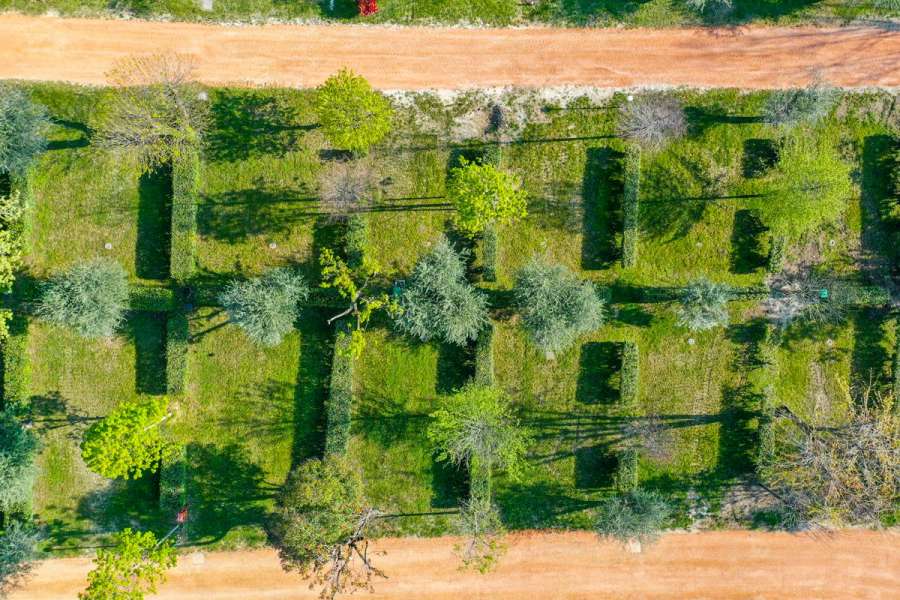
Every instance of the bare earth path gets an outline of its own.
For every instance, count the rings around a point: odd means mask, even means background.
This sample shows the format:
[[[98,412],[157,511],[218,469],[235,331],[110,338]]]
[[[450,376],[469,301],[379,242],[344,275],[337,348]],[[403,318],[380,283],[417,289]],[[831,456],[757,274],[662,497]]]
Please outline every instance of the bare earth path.
[[[580,85],[602,87],[661,85],[717,86],[751,88],[803,85],[817,73],[834,85],[900,87],[900,31],[855,27],[835,29],[795,28],[741,28],[725,30],[670,29],[661,30],[561,29],[543,28],[486,30],[369,27],[361,26],[234,26],[111,20],[66,19],[8,14],[0,17],[0,77],[99,84],[115,60],[128,55],[172,50],[196,55],[201,79],[210,84],[232,83],[313,86],[342,66],[351,66],[382,89],[453,89],[504,85],[537,86]]]
[[[900,534],[853,531],[829,536],[816,536],[736,531],[669,535],[640,555],[625,553],[618,544],[600,543],[589,533],[526,533],[509,538],[509,549],[495,572],[484,576],[456,570],[458,563],[451,552],[453,540],[445,538],[427,539],[383,540],[378,546],[388,552],[378,563],[391,577],[376,583],[376,593],[357,596],[377,600],[391,599],[464,600],[526,600],[626,598],[753,598],[834,599],[875,598],[887,600],[900,597]],[[160,600],[203,600],[296,599],[317,597],[296,576],[283,574],[271,549],[183,556],[156,598]],[[26,588],[12,596],[11,600],[71,600],[83,587],[90,559],[66,559],[43,562]]]

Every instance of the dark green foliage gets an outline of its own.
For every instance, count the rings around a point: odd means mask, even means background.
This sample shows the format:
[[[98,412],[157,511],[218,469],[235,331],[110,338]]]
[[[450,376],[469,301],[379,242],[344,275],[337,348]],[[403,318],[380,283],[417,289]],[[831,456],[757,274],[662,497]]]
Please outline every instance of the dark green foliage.
[[[46,108],[34,103],[24,91],[7,85],[0,85],[0,173],[19,175],[23,174],[32,162],[46,147],[45,131],[50,123]]]
[[[188,466],[187,450],[186,446],[180,446],[172,456],[163,461],[160,470],[160,490],[159,505],[164,514],[169,515],[174,514],[187,504],[187,490]]]
[[[129,293],[126,273],[122,266],[111,260],[98,259],[93,261],[76,265],[65,272],[55,276],[43,286],[43,294],[36,314],[51,322],[70,327],[86,338],[111,337],[123,320],[125,311],[128,307]]]
[[[173,310],[175,303],[175,296],[173,292],[170,288],[154,286],[132,286],[129,291],[129,308],[134,311],[165,312]]]
[[[196,151],[188,152],[174,160],[172,164],[172,183],[173,189],[170,258],[171,277],[178,282],[187,282],[195,273],[195,249],[197,229],[197,213],[196,206],[200,172],[200,157]]]
[[[627,493],[609,498],[602,503],[597,512],[597,532],[603,537],[610,537],[625,543],[634,540],[648,544],[656,539],[668,520],[671,513],[671,508],[662,496],[655,492],[637,488]]]
[[[465,254],[456,251],[445,237],[441,237],[430,251],[418,261],[400,298],[401,313],[395,321],[399,330],[421,341],[436,339],[458,345],[463,345],[476,338],[487,322],[487,299],[466,280]]]
[[[638,406],[640,373],[639,366],[640,353],[637,344],[632,341],[626,341],[623,346],[621,373],[620,401],[624,410],[632,410]]]
[[[496,281],[496,277],[498,254],[498,233],[496,227],[489,225],[485,229],[482,235],[482,279],[487,282],[492,282]]]
[[[184,393],[187,384],[188,368],[189,323],[187,315],[179,309],[168,314],[166,329],[166,369],[167,393],[171,396],[176,396]]]
[[[809,124],[814,124],[825,118],[838,99],[838,93],[836,89],[816,84],[806,88],[782,90],[776,90],[770,93],[763,109],[765,121],[773,125],[781,125],[792,127],[802,123]]]
[[[0,532],[0,597],[5,598],[7,593],[19,585],[30,570],[32,561],[36,558],[38,535],[29,527],[18,522],[13,522]]]
[[[476,342],[475,351],[475,368],[474,381],[477,385],[488,386],[494,386],[494,356],[493,345],[494,327],[493,323],[489,321],[487,325],[479,334]]]
[[[502,146],[498,143],[490,143],[484,146],[481,158],[481,163],[491,165],[499,168],[502,161]]]
[[[393,112],[389,101],[380,93],[372,88],[364,78],[355,74],[350,69],[342,69],[328,79],[318,88],[316,98],[316,109],[323,132],[328,141],[336,148],[353,152],[363,152],[386,136],[390,131]]]
[[[369,230],[368,219],[359,215],[352,215],[347,219],[344,243],[344,249],[347,259],[347,264],[352,268],[360,268],[366,255],[369,244]]]
[[[260,277],[244,281],[232,281],[219,296],[219,301],[225,309],[231,321],[242,328],[253,342],[265,346],[274,346],[281,342],[284,336],[292,330],[299,313],[299,304],[308,297],[309,289],[302,277],[291,269],[280,268],[272,270]]]
[[[639,452],[634,448],[625,448],[617,454],[617,466],[614,478],[615,489],[621,494],[626,494],[632,492],[638,488],[638,468]]]
[[[28,504],[36,473],[35,459],[39,446],[38,437],[30,430],[25,428],[10,409],[0,412],[0,512],[5,512]]]
[[[681,305],[678,310],[679,324],[693,331],[702,331],[722,326],[726,326],[729,318],[727,304],[732,292],[728,287],[711,282],[706,279],[699,279],[685,288],[680,299]]]
[[[522,317],[523,325],[537,347],[550,357],[572,345],[579,336],[599,328],[603,322],[603,304],[591,282],[581,280],[570,270],[562,265],[547,263],[534,258],[518,275],[514,292],[516,306]]]
[[[785,253],[787,241],[784,235],[775,235],[770,237],[770,244],[767,265],[767,271],[771,273],[778,273],[783,269],[785,260]]]
[[[639,208],[641,165],[641,151],[639,145],[631,144],[628,148],[623,162],[624,170],[623,213],[623,234],[622,265],[626,268],[637,266],[639,238]]]
[[[352,385],[353,381],[353,357],[349,349],[351,337],[349,332],[341,330],[336,335],[328,397],[326,401],[326,421],[325,452],[326,456],[346,454],[349,444],[353,399]]]
[[[10,334],[3,342],[2,346],[3,358],[3,391],[4,395],[2,402],[5,409],[15,409],[25,407],[29,397],[30,381],[30,367],[27,357],[27,322],[23,316],[14,314],[9,325]]]

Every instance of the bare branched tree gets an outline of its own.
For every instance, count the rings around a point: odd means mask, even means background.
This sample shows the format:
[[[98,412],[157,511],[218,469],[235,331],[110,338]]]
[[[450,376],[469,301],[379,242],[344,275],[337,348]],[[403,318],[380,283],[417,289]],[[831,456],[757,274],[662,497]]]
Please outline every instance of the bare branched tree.
[[[622,427],[622,433],[626,447],[633,448],[640,450],[642,455],[658,462],[667,462],[672,459],[675,449],[675,438],[674,431],[657,415],[651,415],[646,417],[631,420]]]
[[[623,105],[619,129],[620,135],[641,145],[650,148],[661,148],[668,140],[684,136],[688,129],[687,122],[682,104],[677,98],[671,96],[659,94],[651,94],[636,99]]]
[[[362,210],[371,205],[376,191],[377,181],[368,163],[361,161],[336,161],[323,169],[319,178],[320,207],[327,213],[333,217],[343,217]]]
[[[483,573],[490,571],[506,549],[501,539],[504,530],[498,509],[488,498],[473,497],[463,504],[460,513],[460,532],[465,536],[465,540],[457,545],[455,549],[461,560],[464,568],[472,567]]]
[[[342,543],[332,547],[328,561],[323,564],[320,569],[313,571],[317,583],[322,586],[320,598],[333,600],[338,594],[363,589],[374,592],[372,582],[375,577],[388,578],[383,572],[373,565],[369,549],[369,541],[366,535],[366,530],[372,521],[382,515],[379,511],[369,508],[360,515],[351,535]]]

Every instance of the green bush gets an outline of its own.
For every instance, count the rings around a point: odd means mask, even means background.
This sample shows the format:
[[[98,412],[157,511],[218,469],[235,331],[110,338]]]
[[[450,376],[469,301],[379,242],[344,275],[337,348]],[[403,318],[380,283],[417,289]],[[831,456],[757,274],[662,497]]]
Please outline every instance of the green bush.
[[[484,146],[480,162],[483,164],[490,165],[499,168],[502,161],[502,146],[498,143],[491,143]]]
[[[726,286],[711,282],[704,277],[693,282],[684,289],[680,299],[681,305],[678,310],[678,317],[679,325],[686,327],[692,331],[702,331],[722,326],[727,326],[729,318],[727,303],[731,296],[731,290]]]
[[[22,266],[24,219],[26,206],[21,193],[18,189],[13,189],[11,194],[7,196],[0,195],[0,292],[8,292],[12,287],[16,273]]]
[[[784,269],[785,254],[787,243],[786,237],[782,235],[774,235],[770,237],[770,241],[767,265],[767,271],[770,273],[779,273]]]
[[[189,323],[187,315],[179,309],[169,313],[167,320],[166,362],[167,393],[172,396],[183,394],[186,388],[188,376]]]
[[[349,444],[353,398],[352,390],[353,370],[353,358],[350,350],[351,336],[348,331],[340,330],[336,336],[328,398],[326,402],[326,422],[325,455],[341,455],[346,454]]]
[[[32,489],[37,475],[36,458],[40,444],[38,438],[31,429],[24,427],[12,410],[5,410],[0,413],[0,512],[6,512],[27,506],[30,502]]]
[[[640,355],[638,345],[632,341],[626,341],[623,348],[621,369],[620,400],[623,409],[632,410],[638,406],[640,373],[639,364]]]
[[[363,152],[386,136],[390,132],[393,112],[391,105],[386,97],[371,87],[367,80],[348,69],[343,69],[330,77],[318,88],[316,96],[316,110],[323,133],[328,141],[336,148],[353,152]]]
[[[617,492],[621,494],[625,494],[634,491],[638,486],[638,466],[639,454],[637,450],[633,448],[627,448],[618,453],[617,458],[617,466],[614,478],[614,485]]]
[[[486,386],[493,386],[495,381],[494,370],[494,356],[493,345],[494,327],[493,323],[489,321],[487,326],[480,332],[475,344],[475,369],[474,380],[477,385]]]
[[[352,268],[360,268],[368,251],[369,243],[369,226],[367,217],[359,215],[352,215],[347,219],[344,243],[344,249],[348,265]]]
[[[46,109],[40,105],[33,103],[25,92],[5,84],[0,87],[0,173],[23,174],[35,158],[46,148],[47,142],[45,134],[50,122]]]
[[[456,208],[455,223],[460,232],[471,237],[483,231],[486,226],[499,223],[503,224],[510,223],[527,215],[527,195],[520,185],[509,173],[499,170],[494,165],[469,162],[463,159],[458,167],[452,169],[447,187],[447,199]]]
[[[492,225],[488,225],[485,229],[482,236],[482,279],[487,282],[492,282],[496,281],[497,260],[498,248],[498,235],[496,227]]]
[[[182,283],[190,279],[195,274],[195,250],[197,226],[197,211],[196,204],[200,173],[200,155],[195,151],[190,151],[174,161],[172,167],[172,183],[173,189],[170,258],[171,277],[176,281]]]
[[[254,343],[264,346],[276,346],[292,330],[299,315],[299,303],[305,301],[309,295],[309,289],[301,274],[289,268],[275,268],[259,277],[243,281],[231,281],[219,295],[219,301],[229,316],[230,321],[242,328],[247,335]]]
[[[125,312],[128,307],[129,295],[127,273],[119,263],[106,259],[98,259],[86,263],[76,264],[67,271],[54,276],[44,284],[42,296],[36,313],[48,321],[73,328],[77,333],[87,338],[111,337],[124,319]]]
[[[28,402],[30,383],[30,365],[27,359],[27,319],[14,313],[8,327],[10,333],[2,343],[3,385],[3,395],[1,408],[11,408],[17,410],[25,408]]]
[[[624,160],[623,222],[623,236],[622,263],[625,268],[637,266],[639,236],[639,204],[641,169],[641,148],[634,143],[628,146]]]
[[[175,303],[175,296],[173,291],[167,287],[134,285],[129,288],[129,308],[134,311],[165,312],[173,310]]]
[[[186,446],[180,446],[172,455],[162,462],[160,470],[160,491],[159,504],[160,508],[166,516],[174,514],[187,504],[187,479],[188,471],[187,450]]]
[[[625,543],[635,540],[646,544],[655,540],[673,512],[667,501],[657,492],[637,488],[624,494],[605,499],[597,510],[597,531],[600,536],[612,538]]]
[[[770,93],[763,108],[763,115],[766,122],[777,126],[781,125],[792,127],[803,123],[814,124],[825,118],[838,100],[838,91],[834,88],[816,84],[804,88],[798,89],[776,90]]]

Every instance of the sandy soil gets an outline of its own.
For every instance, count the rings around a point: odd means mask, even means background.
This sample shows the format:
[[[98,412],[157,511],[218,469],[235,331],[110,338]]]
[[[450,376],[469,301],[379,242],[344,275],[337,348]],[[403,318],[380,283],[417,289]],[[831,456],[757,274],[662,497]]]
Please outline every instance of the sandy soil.
[[[682,29],[642,30],[533,28],[496,30],[401,28],[354,26],[234,26],[113,20],[66,19],[8,14],[0,17],[0,77],[101,84],[113,61],[127,55],[169,51],[196,55],[201,79],[210,84],[269,84],[287,86],[314,86],[342,66],[351,66],[382,89],[453,89],[504,85],[537,86],[580,85],[602,87],[625,87],[655,85],[728,86],[751,88],[803,85],[816,75],[840,86],[900,87],[900,31],[857,27],[834,29],[756,27],[715,30]]]
[[[359,598],[451,600],[471,599],[524,600],[627,598],[745,598],[846,599],[861,598],[893,599],[900,597],[900,533],[849,532],[819,536],[733,531],[696,534],[670,534],[641,554],[628,554],[618,544],[600,543],[589,533],[526,533],[510,537],[507,552],[496,571],[487,575],[458,571],[450,539],[389,539],[377,545],[388,553],[377,562],[390,577],[377,582],[375,595],[363,594]],[[299,578],[282,572],[273,550],[184,554],[155,599],[202,600],[296,599],[317,597]],[[25,588],[11,596],[11,600],[71,600],[83,587],[90,559],[65,559],[42,562]]]

